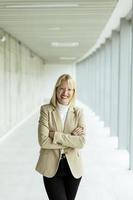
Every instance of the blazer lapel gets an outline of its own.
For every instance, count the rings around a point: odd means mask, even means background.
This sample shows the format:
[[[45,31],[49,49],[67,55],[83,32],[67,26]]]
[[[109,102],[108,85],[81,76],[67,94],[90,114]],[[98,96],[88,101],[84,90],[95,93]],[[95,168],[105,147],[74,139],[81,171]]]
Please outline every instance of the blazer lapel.
[[[67,132],[67,127],[69,127],[73,120],[74,116],[74,110],[72,106],[70,106],[68,110],[64,124],[64,127],[63,132]]]
[[[53,110],[53,116],[57,130],[62,132],[63,130],[61,119],[59,114],[56,108]]]

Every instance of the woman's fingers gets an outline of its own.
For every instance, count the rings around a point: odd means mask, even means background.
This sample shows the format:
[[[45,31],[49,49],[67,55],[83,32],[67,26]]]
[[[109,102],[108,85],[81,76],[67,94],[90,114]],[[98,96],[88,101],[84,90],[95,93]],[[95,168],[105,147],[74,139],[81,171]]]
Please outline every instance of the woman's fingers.
[[[74,129],[74,132],[82,131],[84,129],[81,127],[76,127],[78,128]]]
[[[74,130],[72,133],[74,135],[82,135],[84,133],[84,129],[82,127],[78,127],[75,129]]]

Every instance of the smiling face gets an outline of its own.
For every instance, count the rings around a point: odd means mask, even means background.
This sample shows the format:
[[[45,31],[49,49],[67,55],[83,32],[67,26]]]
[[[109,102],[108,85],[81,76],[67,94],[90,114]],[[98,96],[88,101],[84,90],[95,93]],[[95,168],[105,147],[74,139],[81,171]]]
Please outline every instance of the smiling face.
[[[60,86],[57,87],[56,94],[57,100],[60,104],[64,105],[68,105],[70,102],[72,98],[74,93],[74,89],[72,85],[72,84],[69,83],[68,85],[68,81],[64,80],[62,80]]]

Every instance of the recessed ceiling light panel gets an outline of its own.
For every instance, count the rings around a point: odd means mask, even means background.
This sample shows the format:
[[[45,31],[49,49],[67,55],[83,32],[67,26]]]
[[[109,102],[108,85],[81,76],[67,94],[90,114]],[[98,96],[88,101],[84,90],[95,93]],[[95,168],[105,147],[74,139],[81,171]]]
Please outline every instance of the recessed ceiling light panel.
[[[60,57],[60,60],[75,60],[77,58],[75,57]]]
[[[69,7],[67,8],[72,7],[77,7],[80,5],[76,3],[68,3],[62,4],[64,3],[60,4],[21,4],[7,5],[3,6],[6,8],[60,8],[67,7],[65,8]]]
[[[50,44],[54,47],[78,47],[79,46],[79,42],[67,42],[69,43],[63,42],[53,42]]]

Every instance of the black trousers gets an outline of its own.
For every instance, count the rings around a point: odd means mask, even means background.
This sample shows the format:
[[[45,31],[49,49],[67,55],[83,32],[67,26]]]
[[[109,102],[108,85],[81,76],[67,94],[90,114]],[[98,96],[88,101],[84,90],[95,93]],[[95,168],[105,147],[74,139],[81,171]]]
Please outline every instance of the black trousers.
[[[43,176],[43,180],[46,191],[49,198],[49,200],[74,200],[78,189],[79,184],[81,180],[81,178],[77,178],[79,179],[74,178],[71,172],[68,164],[66,158],[62,159],[60,161],[59,167],[55,176],[51,178],[50,178]]]

